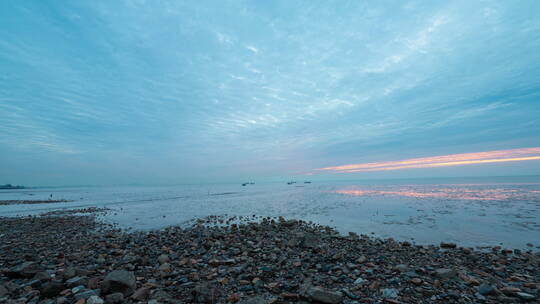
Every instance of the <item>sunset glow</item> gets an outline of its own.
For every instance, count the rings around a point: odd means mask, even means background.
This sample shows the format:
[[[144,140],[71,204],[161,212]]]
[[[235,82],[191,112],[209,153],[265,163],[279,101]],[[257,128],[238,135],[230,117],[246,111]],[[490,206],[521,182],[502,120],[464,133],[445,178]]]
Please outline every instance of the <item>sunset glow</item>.
[[[529,195],[534,195],[535,191],[528,191],[518,192],[512,189],[506,189],[502,188],[494,189],[480,189],[472,187],[447,188],[448,187],[436,188],[431,191],[427,191],[410,187],[403,187],[405,188],[394,190],[353,189],[344,189],[335,191],[335,193],[354,196],[398,196],[418,198],[449,199],[491,201],[513,199],[528,199]]]
[[[533,160],[540,160],[540,146],[534,148],[530,148],[490,151],[484,152],[456,154],[410,159],[395,161],[365,163],[353,164],[315,169],[321,171],[330,171],[342,173],[364,172],[394,170],[420,168],[445,167],[450,166],[506,162],[511,162]]]

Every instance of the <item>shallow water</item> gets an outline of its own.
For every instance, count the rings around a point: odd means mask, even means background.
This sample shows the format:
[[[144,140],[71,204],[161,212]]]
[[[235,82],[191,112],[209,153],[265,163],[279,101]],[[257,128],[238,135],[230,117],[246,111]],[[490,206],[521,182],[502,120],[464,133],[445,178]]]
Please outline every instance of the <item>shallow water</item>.
[[[92,207],[106,207],[113,210],[100,217],[105,222],[116,223],[122,227],[140,230],[161,228],[169,225],[186,224],[191,220],[210,215],[244,215],[281,216],[306,220],[332,226],[344,233],[350,231],[382,237],[390,237],[422,244],[445,241],[471,247],[500,245],[510,248],[528,248],[526,244],[538,242],[540,238],[540,183],[534,180],[480,180],[449,179],[445,180],[411,180],[376,182],[315,182],[311,184],[262,183],[244,186],[237,184],[158,186],[70,187],[0,191],[0,200],[68,199],[74,202],[27,205],[16,205],[0,206],[0,216],[11,216],[37,214],[56,210]]]

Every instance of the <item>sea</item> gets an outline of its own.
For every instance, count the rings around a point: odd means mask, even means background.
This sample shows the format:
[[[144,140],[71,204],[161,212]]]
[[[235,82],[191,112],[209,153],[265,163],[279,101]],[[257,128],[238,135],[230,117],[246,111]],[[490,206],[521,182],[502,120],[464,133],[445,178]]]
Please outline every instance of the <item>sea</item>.
[[[453,242],[461,246],[480,248],[499,246],[503,248],[537,250],[540,245],[540,176],[521,177],[457,178],[342,181],[315,181],[308,183],[300,180],[295,183],[279,182],[246,184],[209,184],[153,186],[114,186],[40,187],[17,190],[0,190],[0,200],[69,200],[62,203],[0,205],[0,217],[23,216],[93,207],[110,209],[98,216],[98,220],[115,225],[127,230],[152,230],[174,225],[187,226],[193,224],[194,220],[212,215],[253,217],[258,216],[283,217],[287,219],[299,219],[333,227],[344,234],[350,232],[383,238],[389,238],[423,245],[444,242]]]

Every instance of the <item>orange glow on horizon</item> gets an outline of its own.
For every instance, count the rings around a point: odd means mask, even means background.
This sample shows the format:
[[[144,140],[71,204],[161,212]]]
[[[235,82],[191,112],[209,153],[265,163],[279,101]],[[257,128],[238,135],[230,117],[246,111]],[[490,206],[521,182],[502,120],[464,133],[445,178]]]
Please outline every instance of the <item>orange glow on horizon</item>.
[[[396,161],[365,163],[328,167],[315,169],[319,171],[330,171],[342,173],[364,172],[422,168],[444,167],[449,166],[492,163],[521,161],[534,160],[540,160],[540,147],[531,148],[502,150],[472,153],[455,154],[402,160]]]

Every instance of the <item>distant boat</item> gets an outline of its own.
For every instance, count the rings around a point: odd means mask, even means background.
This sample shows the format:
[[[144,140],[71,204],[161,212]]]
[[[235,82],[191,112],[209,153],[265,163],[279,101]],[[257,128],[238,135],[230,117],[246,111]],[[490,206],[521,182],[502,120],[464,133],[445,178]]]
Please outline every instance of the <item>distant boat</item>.
[[[291,181],[286,183],[289,185],[294,184],[297,182],[295,181]]]
[[[311,181],[305,181],[304,184],[311,184]]]
[[[242,183],[242,186],[245,186],[249,183]]]

